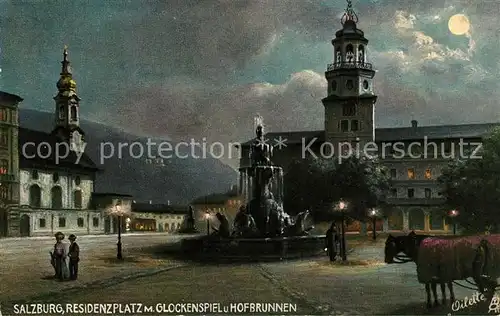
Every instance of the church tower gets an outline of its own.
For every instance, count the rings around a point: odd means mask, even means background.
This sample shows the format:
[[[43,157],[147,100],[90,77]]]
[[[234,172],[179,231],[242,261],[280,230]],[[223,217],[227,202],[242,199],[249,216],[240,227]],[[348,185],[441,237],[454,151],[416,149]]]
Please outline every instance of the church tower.
[[[373,90],[373,80],[375,73],[371,64],[367,62],[366,48],[369,41],[364,37],[364,32],[357,28],[358,17],[353,10],[351,0],[347,0],[347,8],[341,20],[343,28],[336,32],[336,36],[332,41],[334,52],[334,63],[328,65],[325,75],[328,83],[328,96],[322,100],[325,110],[325,140],[333,144],[337,152],[339,143],[346,142],[351,143],[353,150],[357,144],[363,149],[364,144],[374,141],[375,133],[375,124],[374,120],[376,96]]]
[[[69,141],[71,150],[78,151],[84,149],[84,133],[80,126],[80,122],[79,103],[80,99],[77,95],[76,90],[76,83],[73,79],[69,61],[67,47],[65,47],[63,53],[62,70],[60,74],[60,78],[57,84],[58,93],[54,98],[56,106],[55,113],[55,127],[52,134],[55,134],[65,141]]]

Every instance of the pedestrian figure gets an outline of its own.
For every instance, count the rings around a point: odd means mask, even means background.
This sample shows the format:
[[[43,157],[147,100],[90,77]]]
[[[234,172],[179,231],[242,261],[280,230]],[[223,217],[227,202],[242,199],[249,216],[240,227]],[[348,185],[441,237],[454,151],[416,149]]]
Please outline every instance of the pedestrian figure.
[[[330,261],[334,262],[336,260],[338,244],[339,244],[339,238],[337,230],[335,223],[332,223],[330,227],[327,231],[326,233],[326,237],[327,249],[330,260]]]
[[[69,259],[69,269],[70,279],[72,280],[76,280],[78,276],[78,266],[80,258],[79,257],[79,247],[77,243],[76,242],[76,237],[73,233],[69,236],[70,244],[71,242],[68,253]]]
[[[63,242],[65,235],[60,232],[55,233],[56,243],[54,246],[54,251],[51,255],[52,263],[55,269],[55,275],[58,280],[63,281],[69,277],[69,273],[67,263],[67,257],[66,246]]]

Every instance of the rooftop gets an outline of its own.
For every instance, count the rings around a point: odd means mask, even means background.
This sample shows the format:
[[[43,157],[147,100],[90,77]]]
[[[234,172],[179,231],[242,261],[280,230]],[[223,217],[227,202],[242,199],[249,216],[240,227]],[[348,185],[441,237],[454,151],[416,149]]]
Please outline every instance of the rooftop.
[[[417,140],[422,140],[426,137],[433,140],[442,139],[481,138],[496,127],[500,127],[500,123],[487,123],[473,124],[451,125],[427,126],[417,126],[415,121],[415,126],[390,128],[376,128],[375,133],[375,138],[376,142],[392,142]],[[300,144],[303,142],[308,143],[316,138],[317,141],[324,142],[324,130],[318,130],[316,131],[302,131],[280,132],[273,132],[265,134],[266,139],[272,140],[281,137],[287,145],[292,144]],[[242,146],[246,147],[251,145],[254,139],[242,143]]]
[[[102,196],[122,197],[130,198],[134,197],[132,195],[124,194],[115,193],[97,192],[93,192],[92,195],[95,196],[99,197]]]
[[[132,211],[138,213],[145,213],[168,214],[187,214],[188,210],[187,206],[172,205],[166,204],[160,204],[140,203],[132,203]]]
[[[226,193],[217,193],[199,197],[192,201],[192,204],[197,205],[205,205],[209,204],[212,205],[219,205],[224,204],[229,200],[236,198],[238,196],[237,192],[228,192]]]
[[[94,172],[99,171],[98,167],[85,152],[79,161],[75,151],[71,151],[66,156],[64,147],[58,145],[64,142],[56,135],[20,127],[19,130],[19,144],[18,142],[20,156],[19,161],[20,168],[38,168],[77,169]],[[56,152],[57,148],[60,148],[59,158],[57,157]],[[45,158],[40,157],[47,155]]]
[[[16,95],[1,91],[0,92],[0,103],[3,99],[4,100],[11,103],[16,103],[16,104],[24,100],[20,97]]]

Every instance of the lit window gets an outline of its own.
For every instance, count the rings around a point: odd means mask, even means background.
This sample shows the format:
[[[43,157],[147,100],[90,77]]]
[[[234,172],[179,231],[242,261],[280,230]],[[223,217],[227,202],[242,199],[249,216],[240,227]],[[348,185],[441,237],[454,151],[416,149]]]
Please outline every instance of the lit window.
[[[415,172],[414,168],[409,168],[408,171],[408,179],[415,179]]]
[[[9,161],[5,159],[1,159],[3,160],[0,160],[0,174],[6,174],[8,173]]]
[[[7,116],[7,110],[5,109],[0,109],[0,121],[8,121]]]
[[[432,179],[432,174],[430,169],[426,169],[425,174],[425,179]]]

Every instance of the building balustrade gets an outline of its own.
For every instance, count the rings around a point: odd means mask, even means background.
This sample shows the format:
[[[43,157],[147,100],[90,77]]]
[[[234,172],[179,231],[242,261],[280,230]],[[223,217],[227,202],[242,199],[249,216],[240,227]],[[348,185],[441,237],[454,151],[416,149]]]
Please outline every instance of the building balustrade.
[[[446,200],[447,199],[443,197],[441,198],[407,198],[409,197],[401,198],[388,197],[385,201],[387,204],[398,205],[439,205],[443,204]]]
[[[327,71],[330,71],[340,69],[352,69],[357,68],[371,70],[373,68],[371,63],[362,62],[358,62],[352,61],[354,62],[342,62],[332,63],[327,65]]]

